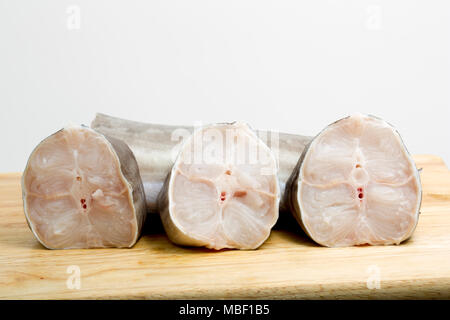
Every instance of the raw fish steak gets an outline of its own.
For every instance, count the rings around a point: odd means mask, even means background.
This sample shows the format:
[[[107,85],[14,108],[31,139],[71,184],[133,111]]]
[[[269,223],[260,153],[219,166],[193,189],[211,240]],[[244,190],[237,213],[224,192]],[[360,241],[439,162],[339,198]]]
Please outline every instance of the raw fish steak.
[[[304,150],[293,173],[288,181],[284,200],[306,233],[316,242],[325,246],[336,247],[369,244],[376,245],[399,244],[411,236],[417,224],[421,202],[421,187],[419,173],[398,132],[386,122],[376,117],[357,114],[333,123],[316,136]]]
[[[206,126],[196,131],[183,145],[158,198],[161,218],[167,234],[174,243],[191,246],[204,246],[214,249],[232,248],[239,249],[254,249],[259,247],[268,237],[278,217],[280,191],[277,178],[277,168],[276,161],[271,151],[247,125],[239,123]]]
[[[138,239],[146,215],[145,204],[145,197],[137,163],[132,152],[125,143],[114,138],[107,137],[87,127],[73,127],[65,128],[46,138],[35,148],[30,156],[22,178],[22,186],[24,209],[27,221],[36,238],[46,247],[52,249],[117,247],[132,247]]]

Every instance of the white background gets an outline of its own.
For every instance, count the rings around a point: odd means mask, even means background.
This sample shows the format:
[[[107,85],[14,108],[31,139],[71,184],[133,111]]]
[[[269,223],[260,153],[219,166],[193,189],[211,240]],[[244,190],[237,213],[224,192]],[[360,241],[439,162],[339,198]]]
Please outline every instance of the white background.
[[[442,156],[450,165],[450,1],[389,0],[287,1],[240,0],[236,1],[191,0],[113,1],[48,1],[0,0],[0,171],[23,171],[28,156],[38,142],[66,124],[90,123],[97,111],[131,119],[157,123],[188,124],[235,120],[247,121],[257,129],[274,129],[313,136],[331,122],[354,112],[376,114],[396,126],[412,154],[429,153]]]

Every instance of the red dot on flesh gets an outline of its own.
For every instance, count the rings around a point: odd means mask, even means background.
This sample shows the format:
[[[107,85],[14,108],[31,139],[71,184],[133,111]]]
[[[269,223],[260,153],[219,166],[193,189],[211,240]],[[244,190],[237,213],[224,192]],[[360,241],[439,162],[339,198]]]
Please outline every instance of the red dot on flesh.
[[[87,205],[85,203],[83,206],[83,209],[86,209],[87,207]]]
[[[226,192],[221,192],[220,199],[222,201],[224,201],[226,198]]]
[[[361,199],[363,198],[363,194],[361,193],[360,192],[358,196],[360,200]]]

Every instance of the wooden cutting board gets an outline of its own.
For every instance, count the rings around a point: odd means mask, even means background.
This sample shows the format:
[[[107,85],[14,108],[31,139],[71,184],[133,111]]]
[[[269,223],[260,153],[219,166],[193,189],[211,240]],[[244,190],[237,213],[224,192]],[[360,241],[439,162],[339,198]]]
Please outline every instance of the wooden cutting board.
[[[344,248],[327,248],[316,245],[307,238],[289,215],[283,215],[267,242],[259,250],[249,251],[224,250],[217,252],[199,248],[183,248],[170,243],[161,228],[159,218],[155,215],[148,220],[146,233],[133,249],[47,250],[38,243],[29,229],[23,214],[19,173],[0,174],[0,299],[69,299],[76,298],[89,299],[96,298],[203,299],[287,299],[310,298],[314,299],[369,298],[450,298],[450,172],[440,157],[428,155],[414,156],[418,168],[422,168],[423,203],[418,225],[413,237],[405,243],[398,246],[367,246]]]

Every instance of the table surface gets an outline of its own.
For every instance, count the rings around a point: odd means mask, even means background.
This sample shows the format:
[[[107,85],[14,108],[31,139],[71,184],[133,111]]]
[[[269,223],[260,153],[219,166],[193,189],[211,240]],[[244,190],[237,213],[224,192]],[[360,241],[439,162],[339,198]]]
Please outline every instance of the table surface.
[[[429,155],[416,155],[415,160],[418,168],[422,168],[423,201],[418,226],[411,239],[399,246],[363,246],[344,248],[332,248],[320,247],[307,238],[289,214],[283,213],[270,237],[261,248],[251,251],[225,250],[216,252],[201,248],[187,248],[174,245],[165,236],[158,215],[153,215],[149,217],[142,237],[132,249],[121,249],[47,250],[37,242],[27,225],[23,212],[20,183],[21,173],[10,173],[0,174],[0,298],[5,299],[187,299],[341,299],[450,298],[450,172],[440,157]]]

